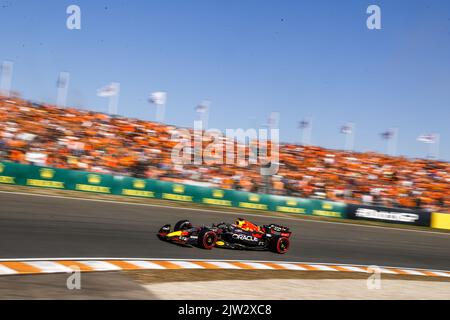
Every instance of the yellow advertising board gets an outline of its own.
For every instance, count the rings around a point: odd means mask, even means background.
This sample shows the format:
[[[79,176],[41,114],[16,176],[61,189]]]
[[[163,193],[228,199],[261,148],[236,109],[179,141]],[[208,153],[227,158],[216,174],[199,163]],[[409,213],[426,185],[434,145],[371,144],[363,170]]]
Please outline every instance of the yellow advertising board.
[[[434,228],[439,229],[443,229],[450,230],[450,214],[440,213],[432,213],[431,223],[431,227]]]

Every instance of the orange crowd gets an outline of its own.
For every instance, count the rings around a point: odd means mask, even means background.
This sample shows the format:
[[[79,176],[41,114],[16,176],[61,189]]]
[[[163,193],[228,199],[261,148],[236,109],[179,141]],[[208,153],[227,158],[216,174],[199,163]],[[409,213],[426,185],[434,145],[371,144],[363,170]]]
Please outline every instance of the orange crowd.
[[[260,174],[260,164],[241,166],[234,164],[182,164],[172,161],[172,151],[179,141],[173,139],[173,134],[182,129],[174,126],[77,109],[63,109],[45,104],[37,104],[17,98],[0,98],[0,160],[70,169],[158,179],[162,180],[256,192],[267,192],[276,194],[388,206],[418,208],[447,211],[450,207],[450,163],[420,159],[410,159],[402,157],[393,157],[376,153],[359,153],[324,149],[319,147],[282,144],[279,149],[279,171],[274,175],[266,178]]]

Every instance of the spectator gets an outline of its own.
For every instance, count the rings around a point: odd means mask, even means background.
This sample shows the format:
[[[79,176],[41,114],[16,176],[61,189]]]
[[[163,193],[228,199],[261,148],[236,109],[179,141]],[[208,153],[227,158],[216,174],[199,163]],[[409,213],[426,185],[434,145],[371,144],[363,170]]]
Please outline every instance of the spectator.
[[[177,128],[173,126],[75,109],[61,109],[45,104],[34,104],[17,98],[0,99],[0,156],[2,160],[30,164],[114,174],[176,182],[193,182],[222,188],[258,192],[264,191],[277,194],[345,201],[351,203],[361,203],[414,208],[418,207],[429,210],[448,210],[450,206],[450,164],[445,162],[389,156],[371,152],[365,153],[329,150],[314,146],[300,146],[292,144],[281,144],[279,155],[280,169],[276,176],[261,177],[259,165],[240,167],[234,164],[214,165],[182,165],[171,162],[171,152],[177,142],[170,139]],[[208,144],[206,137],[202,143]]]

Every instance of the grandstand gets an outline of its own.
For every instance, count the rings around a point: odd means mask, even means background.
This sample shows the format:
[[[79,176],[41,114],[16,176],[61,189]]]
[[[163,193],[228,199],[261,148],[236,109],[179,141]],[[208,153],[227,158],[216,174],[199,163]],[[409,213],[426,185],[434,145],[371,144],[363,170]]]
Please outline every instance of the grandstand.
[[[267,192],[273,194],[344,201],[348,203],[361,203],[397,207],[420,208],[429,210],[446,211],[450,208],[450,163],[439,161],[390,156],[376,153],[361,153],[331,150],[313,146],[304,146],[284,143],[280,145],[280,171],[267,181],[260,175],[260,165],[242,167],[232,164],[210,165],[181,165],[171,162],[171,151],[176,143],[171,138],[177,127],[164,124],[70,108],[61,109],[51,105],[34,103],[18,98],[2,98],[0,100],[0,160],[53,167],[147,178],[255,192]]]

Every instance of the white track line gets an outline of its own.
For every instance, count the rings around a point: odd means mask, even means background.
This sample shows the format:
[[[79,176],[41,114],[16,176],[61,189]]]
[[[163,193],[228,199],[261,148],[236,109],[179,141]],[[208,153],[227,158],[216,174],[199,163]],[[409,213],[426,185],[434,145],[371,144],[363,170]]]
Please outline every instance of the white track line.
[[[150,207],[169,208],[177,210],[194,211],[225,214],[253,216],[255,217],[274,218],[284,220],[288,220],[301,221],[307,223],[319,223],[343,225],[356,227],[360,227],[384,229],[401,231],[406,232],[413,232],[433,234],[450,236],[450,233],[423,230],[407,229],[398,228],[387,226],[375,226],[360,224],[356,224],[349,222],[341,222],[301,219],[302,215],[298,218],[271,216],[244,212],[240,213],[235,212],[205,209],[189,208],[165,205],[139,203],[135,203],[123,201],[106,200],[71,197],[66,196],[48,195],[20,192],[4,191],[0,191],[0,193],[21,195],[65,199],[83,201],[99,202],[124,205],[145,206]]]

